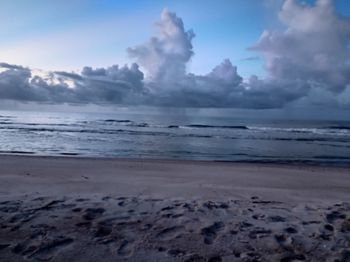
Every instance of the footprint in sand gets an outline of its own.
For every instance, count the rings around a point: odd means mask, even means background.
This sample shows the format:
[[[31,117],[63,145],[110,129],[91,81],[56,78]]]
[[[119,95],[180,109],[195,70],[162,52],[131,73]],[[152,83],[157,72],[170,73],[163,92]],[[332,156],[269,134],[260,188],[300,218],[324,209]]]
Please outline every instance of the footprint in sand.
[[[1,203],[1,205],[5,205],[6,206],[1,206],[0,208],[0,212],[9,213],[14,213],[18,211],[20,207],[21,203],[17,201],[5,201]]]
[[[252,217],[253,219],[258,220],[262,220],[267,216],[264,214],[253,214]]]
[[[181,232],[184,228],[183,226],[175,226],[167,228],[166,228],[161,231],[157,234],[157,238],[158,238],[162,240],[168,240],[176,238]]]
[[[133,242],[127,240],[123,240],[118,250],[118,254],[122,256],[128,256],[132,255],[134,248]]]
[[[308,225],[317,224],[321,224],[321,221],[311,220],[309,221],[304,221],[303,220],[302,225]]]
[[[346,219],[346,215],[338,211],[332,211],[332,212],[327,214],[326,217],[326,221],[327,219],[328,223],[332,223],[336,220],[339,220]]]
[[[96,218],[101,216],[105,211],[105,209],[103,208],[88,208],[85,210],[85,214],[83,216],[84,219],[87,220],[94,220]]]
[[[53,257],[55,252],[56,252],[60,249],[69,245],[73,243],[74,241],[72,238],[60,236],[56,238],[48,241],[39,246],[31,245],[28,246],[24,243],[20,243],[16,244],[12,249],[12,252],[16,254],[20,254],[30,259],[30,258],[34,258],[34,257],[39,260],[45,259],[49,259]]]
[[[210,258],[209,258],[208,262],[221,262],[222,260],[223,259],[219,256],[215,256]]]
[[[76,212],[81,212],[82,210],[82,208],[78,208],[80,207],[76,208],[74,208],[73,207],[72,212],[78,213]]]
[[[177,218],[182,217],[185,215],[183,214],[175,214],[170,216],[173,218]]]
[[[204,243],[209,245],[212,244],[217,237],[217,232],[218,232],[224,229],[225,226],[223,222],[216,222],[211,225],[211,226],[203,228],[201,231],[201,233],[204,237]]]
[[[184,256],[186,253],[185,251],[177,249],[172,249],[167,252],[167,253],[172,256],[176,257],[180,256]]]
[[[10,246],[10,244],[0,244],[0,250],[2,250]]]
[[[163,208],[162,207],[161,211],[167,211],[172,210],[175,208],[172,206],[168,206]]]
[[[283,247],[290,247],[290,246],[293,242],[293,238],[289,236],[283,235],[274,235],[275,239],[277,242],[278,243]]]
[[[263,228],[255,228],[254,230],[250,231],[248,235],[250,239],[257,239],[269,236],[272,232],[271,230]]]
[[[344,220],[341,225],[341,232],[346,233],[350,233],[350,219],[346,219],[348,220]]]
[[[110,226],[104,225],[99,225],[95,233],[95,237],[101,238],[99,237],[105,237],[107,236],[112,232],[112,228]]]
[[[25,245],[22,243],[17,243],[12,249],[11,251],[16,254],[18,254],[22,252],[25,248]]]
[[[91,226],[91,222],[87,221],[89,222],[81,222],[76,224],[77,227],[90,227]]]
[[[302,254],[293,254],[282,258],[280,261],[283,262],[301,261],[307,260],[306,259],[306,257]]]
[[[218,202],[208,201],[204,203],[203,202],[203,207],[205,207],[210,210],[217,209],[228,209],[229,207],[229,205],[228,204],[223,202]]]
[[[85,202],[91,200],[87,198],[79,198],[74,201],[79,202]]]
[[[334,227],[332,225],[328,224],[326,224],[325,226],[324,224],[324,229],[328,230],[329,231],[334,231]]]
[[[296,229],[293,227],[288,227],[284,229],[284,231],[290,234],[294,234],[298,233],[297,229]]]
[[[195,254],[191,255],[187,260],[186,258],[185,262],[200,262],[205,261],[204,257],[201,256],[197,254]]]
[[[286,219],[283,217],[276,215],[277,216],[272,216],[268,217],[268,220],[271,222],[276,222],[274,223],[279,222],[286,222]]]
[[[243,221],[239,223],[239,226],[241,230],[245,230],[246,229],[254,226],[254,225],[248,222],[244,221]]]

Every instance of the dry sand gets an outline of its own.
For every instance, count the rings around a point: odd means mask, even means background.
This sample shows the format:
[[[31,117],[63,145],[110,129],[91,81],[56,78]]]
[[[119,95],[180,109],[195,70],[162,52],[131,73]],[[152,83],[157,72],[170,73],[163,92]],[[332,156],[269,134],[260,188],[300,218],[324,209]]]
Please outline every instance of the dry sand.
[[[329,167],[248,164],[188,161],[76,158],[8,156],[0,156],[0,261],[350,261],[350,169]]]

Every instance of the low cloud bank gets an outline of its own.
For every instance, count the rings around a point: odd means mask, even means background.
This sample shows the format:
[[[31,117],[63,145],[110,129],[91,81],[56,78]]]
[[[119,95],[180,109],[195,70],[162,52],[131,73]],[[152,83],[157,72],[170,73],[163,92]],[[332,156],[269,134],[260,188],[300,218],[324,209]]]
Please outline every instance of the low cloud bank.
[[[279,13],[279,18],[285,29],[281,31],[264,31],[257,43],[250,48],[264,59],[268,77],[261,79],[254,75],[244,81],[228,58],[206,75],[197,75],[187,72],[186,66],[194,54],[192,41],[195,36],[192,30],[186,31],[183,21],[175,14],[165,9],[161,15],[160,21],[156,24],[160,34],[151,38],[143,44],[127,49],[129,56],[136,62],[130,66],[121,66],[115,65],[105,68],[84,67],[80,73],[59,72],[39,73],[21,66],[0,63],[0,98],[24,102],[67,103],[82,103],[161,106],[176,107],[206,107],[247,108],[259,109],[268,108],[281,108],[294,101],[308,103],[328,104],[341,107],[349,107],[350,103],[349,89],[350,79],[349,47],[350,39],[350,19],[337,14],[332,0],[319,0],[313,5],[305,5],[293,0],[286,0]]]

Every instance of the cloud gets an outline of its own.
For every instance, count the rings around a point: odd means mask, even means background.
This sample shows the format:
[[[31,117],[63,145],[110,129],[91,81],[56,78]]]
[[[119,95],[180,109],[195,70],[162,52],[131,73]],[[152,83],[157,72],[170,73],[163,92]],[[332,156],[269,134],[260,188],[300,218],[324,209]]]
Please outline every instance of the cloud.
[[[156,81],[173,81],[174,78],[179,77],[184,77],[186,73],[186,65],[194,53],[192,45],[192,40],[195,36],[192,30],[185,31],[183,22],[181,18],[177,17],[175,13],[170,12],[165,8],[161,14],[161,19],[157,24],[159,31],[159,36],[153,37],[145,44],[132,48],[128,48],[129,57],[136,59],[136,62],[140,64],[148,73],[151,80]]]
[[[342,17],[336,13],[333,0],[319,0],[312,6],[301,4],[294,0],[286,0],[279,14],[280,21],[284,24],[286,30],[282,32],[276,32],[264,31],[257,44],[250,49],[260,52],[266,60],[266,68],[272,78],[289,80],[298,79],[307,83],[311,87],[325,88],[335,93],[341,92],[349,85],[350,79],[349,49],[350,35],[350,19]]]
[[[57,103],[70,102],[73,100],[74,92],[73,90],[69,89],[67,84],[62,81],[56,80],[59,82],[56,84],[49,84],[40,77],[36,76],[33,76],[30,69],[19,66],[11,65],[5,65],[1,65],[7,69],[7,70],[0,72],[0,98],[5,99],[14,100],[24,102],[32,101],[35,102],[53,102]]]
[[[127,66],[119,67],[117,64],[107,68],[92,69],[91,67],[84,67],[81,73],[82,81],[78,82],[75,89],[79,102],[101,103],[132,104],[137,104],[146,91],[143,85],[143,80],[144,76],[137,64],[133,64],[129,67]]]
[[[241,61],[256,61],[260,60],[260,57],[258,56],[252,56],[248,57],[241,59]]]
[[[51,72],[39,75],[34,75],[30,69],[19,66],[5,64],[1,64],[2,67],[8,69],[0,73],[0,98],[25,102],[65,103],[85,103],[106,104],[110,103],[119,104],[132,104],[137,103],[136,98],[142,94],[143,82],[143,73],[138,69],[138,65],[134,64],[130,67],[126,66],[120,68],[116,65],[102,70],[98,69],[94,70],[88,67],[84,68],[81,74],[62,72]]]
[[[127,49],[128,55],[136,62],[129,66],[114,65],[110,67],[102,68],[84,67],[80,73],[64,72],[49,72],[45,74],[39,74],[28,68],[4,63],[0,64],[0,98],[26,102],[114,104],[123,105],[143,105],[176,107],[251,108],[255,109],[280,108],[292,103],[326,104],[333,107],[337,106],[350,107],[349,96],[350,71],[349,56],[350,20],[337,14],[332,0],[319,0],[313,5],[307,5],[291,0],[285,0],[279,13],[279,18],[285,29],[278,31],[264,31],[258,41],[251,49],[264,59],[267,76],[264,80],[254,75],[245,80],[239,75],[237,68],[228,58],[204,75],[197,75],[187,72],[187,65],[194,54],[192,42],[195,36],[192,30],[186,30],[182,19],[166,9],[162,12],[160,20],[157,24],[158,33],[143,44]]]

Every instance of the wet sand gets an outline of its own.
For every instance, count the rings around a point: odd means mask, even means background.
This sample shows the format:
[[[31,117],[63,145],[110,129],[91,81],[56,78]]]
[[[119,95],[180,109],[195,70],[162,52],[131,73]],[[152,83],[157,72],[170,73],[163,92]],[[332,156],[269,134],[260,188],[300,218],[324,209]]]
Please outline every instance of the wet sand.
[[[350,169],[329,167],[247,164],[192,161],[143,160],[129,159],[107,159],[51,157],[0,156],[0,261],[350,261]]]

